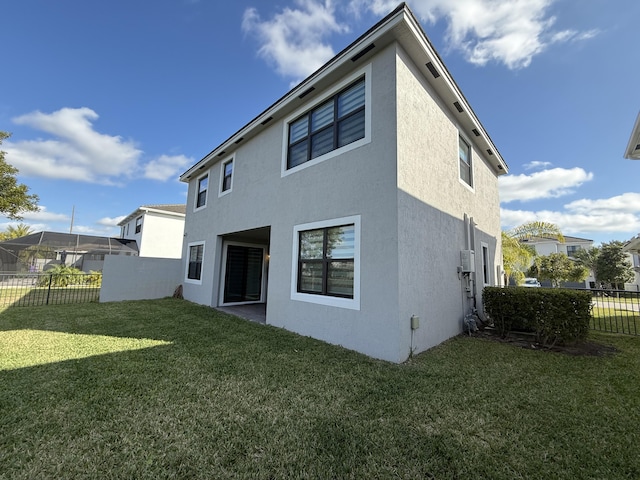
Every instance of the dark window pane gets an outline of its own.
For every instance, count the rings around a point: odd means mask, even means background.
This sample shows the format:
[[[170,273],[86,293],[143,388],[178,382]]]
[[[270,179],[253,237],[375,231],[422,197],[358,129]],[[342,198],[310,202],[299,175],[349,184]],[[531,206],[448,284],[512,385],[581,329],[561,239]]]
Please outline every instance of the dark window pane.
[[[364,80],[362,80],[338,96],[338,117],[340,118],[347,114],[356,110],[365,105],[365,85]]]
[[[460,162],[460,178],[468,184],[471,185],[471,167],[461,159]]]
[[[228,161],[224,166],[224,175],[222,189],[223,192],[229,190],[231,187],[231,183],[233,168],[233,161]]]
[[[311,230],[311,231],[300,232],[300,259],[323,259],[323,248],[324,230]]]
[[[365,137],[365,112],[363,110],[339,122],[338,127],[338,147],[344,146]]]
[[[334,116],[334,101],[332,100],[317,108],[312,112],[311,117],[311,128],[312,132],[315,132],[321,128],[333,122]]]
[[[328,271],[327,290],[327,294],[332,295],[346,296],[353,297],[354,273],[354,265],[353,261],[333,261],[329,263]]]
[[[187,278],[192,279],[201,280],[201,273],[204,245],[195,245],[190,247],[189,252],[189,262]]]
[[[308,160],[307,155],[307,144],[308,140],[306,140],[294,146],[291,146],[289,150],[289,162],[288,167],[292,168],[301,164]]]
[[[353,259],[355,254],[355,230],[353,225],[337,227],[327,229],[327,248],[326,257],[336,259]]]
[[[308,115],[305,116],[294,122],[290,124],[289,140],[289,144],[292,144],[308,135]]]
[[[312,136],[311,142],[311,158],[315,158],[319,156],[329,152],[333,150],[333,128],[328,128]]]
[[[299,290],[307,292],[322,293],[323,287],[322,271],[323,269],[322,262],[302,262],[300,266],[300,281]]]
[[[196,207],[200,207],[206,204],[206,200],[207,189],[208,183],[208,175],[198,180],[198,193]]]

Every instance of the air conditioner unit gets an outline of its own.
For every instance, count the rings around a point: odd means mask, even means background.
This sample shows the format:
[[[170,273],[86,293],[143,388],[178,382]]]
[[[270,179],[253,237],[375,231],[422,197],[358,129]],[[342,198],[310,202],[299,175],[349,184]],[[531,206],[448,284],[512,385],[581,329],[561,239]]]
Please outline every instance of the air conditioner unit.
[[[475,252],[472,250],[461,250],[461,257],[462,273],[471,273],[475,272]]]

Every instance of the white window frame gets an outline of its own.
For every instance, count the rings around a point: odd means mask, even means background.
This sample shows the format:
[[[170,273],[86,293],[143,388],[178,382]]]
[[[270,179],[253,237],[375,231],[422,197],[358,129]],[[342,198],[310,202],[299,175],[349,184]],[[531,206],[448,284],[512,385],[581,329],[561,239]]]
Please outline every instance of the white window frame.
[[[458,179],[460,183],[473,192],[475,192],[474,185],[475,185],[474,164],[474,152],[473,143],[464,135],[459,130],[458,135],[457,155],[458,175]],[[462,173],[460,165],[461,161],[459,153],[459,144],[461,138],[469,147],[469,166],[470,184],[465,181],[462,177]]]
[[[188,243],[185,257],[186,257],[185,267],[184,278],[185,283],[196,284],[201,285],[202,283],[205,262],[204,261],[205,257],[206,249],[205,241],[197,241]],[[190,255],[190,251],[191,247],[201,245],[202,245],[202,262],[200,274],[200,279],[194,279],[188,278],[189,271]]]
[[[360,249],[361,245],[361,215],[345,217],[297,225],[293,228],[292,260],[291,279],[291,300],[324,305],[355,310],[360,310],[360,279],[361,257]],[[297,291],[298,276],[299,236],[301,231],[313,230],[354,224],[354,275],[353,298],[332,297],[333,296],[302,293]]]
[[[327,91],[320,97],[315,99],[313,103],[306,104],[297,110],[285,119],[283,123],[283,146],[281,168],[281,177],[284,177],[320,163],[324,161],[360,147],[371,142],[371,112],[372,108],[371,93],[371,64],[368,64],[347,77]],[[345,88],[364,75],[365,83],[365,134],[363,138],[349,144],[326,153],[301,164],[290,169],[287,169],[289,144],[289,124],[301,116],[323,103],[341,90]]]
[[[210,197],[211,189],[211,178],[210,171],[208,170],[202,174],[203,175],[198,176],[195,182],[194,208],[194,212],[204,209],[207,205]],[[203,205],[199,206],[198,205],[199,190],[200,182],[204,177],[208,177],[207,189],[206,194],[205,201]]]
[[[236,168],[235,159],[235,155],[234,155],[221,162],[221,169],[220,176],[218,193],[218,197],[221,197],[232,192],[234,179],[235,175],[235,166]],[[225,166],[230,163],[232,163],[232,169],[231,180],[229,189],[223,191],[223,187],[225,175]]]
[[[485,286],[492,285],[492,278],[493,268],[491,260],[489,245],[485,242],[481,242],[482,271],[483,279],[483,285]],[[485,273],[486,275],[487,278],[485,278]]]

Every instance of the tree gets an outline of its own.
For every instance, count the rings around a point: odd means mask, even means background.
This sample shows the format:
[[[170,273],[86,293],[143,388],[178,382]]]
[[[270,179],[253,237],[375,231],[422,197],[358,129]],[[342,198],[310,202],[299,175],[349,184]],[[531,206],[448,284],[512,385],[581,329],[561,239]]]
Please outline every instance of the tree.
[[[531,267],[532,276],[537,276],[539,279],[551,281],[553,287],[558,287],[562,282],[573,281],[577,282],[582,281],[588,276],[589,272],[587,268],[580,264],[571,260],[565,253],[553,253],[549,255],[536,257],[534,266]]]
[[[597,271],[597,260],[601,250],[597,247],[593,247],[589,249],[581,249],[576,251],[573,255],[577,263],[583,266],[589,270],[592,274],[597,285],[598,280]]]
[[[627,257],[626,253],[622,251],[624,244],[619,241],[614,241],[607,243],[603,243],[600,248],[600,252],[597,258],[596,265],[596,278],[601,282],[609,283],[614,287],[632,281],[634,277],[633,268]]]
[[[3,241],[22,237],[33,233],[30,226],[25,224],[21,223],[16,226],[10,225],[7,228],[4,232],[0,232],[0,241]]]
[[[21,214],[25,212],[34,211],[38,211],[38,195],[28,194],[28,187],[23,184],[18,184],[16,177],[18,170],[14,167],[5,161],[5,152],[0,149],[0,214],[19,221],[22,217]],[[0,130],[0,147],[3,140],[11,135]]]
[[[524,272],[530,267],[532,260],[538,255],[533,247],[521,242],[535,237],[554,238],[561,242],[564,242],[564,238],[559,228],[554,224],[547,222],[536,221],[523,224],[507,232],[502,232],[503,267],[507,278],[513,279],[519,285],[525,277]]]

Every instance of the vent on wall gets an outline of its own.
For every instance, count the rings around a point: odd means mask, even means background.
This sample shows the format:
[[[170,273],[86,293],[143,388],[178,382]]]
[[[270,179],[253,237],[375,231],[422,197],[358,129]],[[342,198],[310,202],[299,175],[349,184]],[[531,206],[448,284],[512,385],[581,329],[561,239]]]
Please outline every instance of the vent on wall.
[[[270,116],[270,117],[267,118],[261,122],[261,125],[265,125],[271,121],[274,118]]]
[[[238,144],[243,141],[243,139],[245,138],[241,137],[233,143]]]
[[[315,90],[315,87],[311,87],[305,91],[304,92],[300,94],[298,98],[301,99],[308,95]]]
[[[438,78],[440,75],[439,73],[434,66],[432,62],[428,62],[427,64],[426,62],[426,66],[429,70],[433,76],[434,78]]]
[[[459,102],[458,103],[457,101],[453,103],[458,112],[462,113],[464,111],[462,107]]]
[[[359,52],[351,58],[352,62],[355,62],[362,57],[367,53],[373,49],[375,48],[375,44],[372,43]]]
[[[492,150],[490,149],[485,150],[487,151],[488,155],[492,156],[493,154]]]
[[[476,137],[479,137],[480,136],[480,132],[476,129],[474,129],[476,128],[472,129],[472,131]]]
[[[217,155],[220,156],[221,156],[225,154],[227,152],[223,150],[224,151],[222,151]]]

